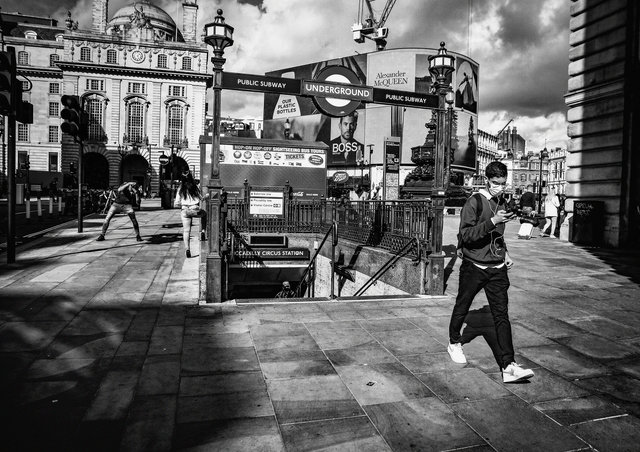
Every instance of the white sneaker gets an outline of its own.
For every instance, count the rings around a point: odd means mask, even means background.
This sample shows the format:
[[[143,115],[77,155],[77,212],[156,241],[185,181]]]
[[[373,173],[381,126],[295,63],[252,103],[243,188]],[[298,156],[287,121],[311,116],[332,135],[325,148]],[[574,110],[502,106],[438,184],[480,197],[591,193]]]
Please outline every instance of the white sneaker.
[[[521,366],[514,362],[512,362],[502,371],[503,379],[503,383],[508,383],[520,381],[527,380],[534,376],[534,372],[529,369],[523,369]]]
[[[451,358],[455,363],[462,364],[466,364],[467,362],[466,358],[464,354],[462,345],[460,343],[456,343],[452,344],[450,343],[447,348],[447,350]]]

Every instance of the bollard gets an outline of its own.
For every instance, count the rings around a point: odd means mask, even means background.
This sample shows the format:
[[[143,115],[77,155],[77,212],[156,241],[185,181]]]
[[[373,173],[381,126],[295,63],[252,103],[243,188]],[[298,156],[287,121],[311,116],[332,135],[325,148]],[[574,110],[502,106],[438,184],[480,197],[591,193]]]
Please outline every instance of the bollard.
[[[61,213],[63,209],[62,202],[62,198],[60,195],[58,198],[58,214],[60,214]]]
[[[48,212],[50,215],[53,214],[53,199],[51,196],[49,199],[49,207]]]
[[[30,208],[30,199],[28,196],[25,200],[25,211],[26,219],[30,219],[31,215]]]
[[[42,201],[40,197],[38,197],[37,200],[37,214],[39,218],[40,220],[42,216]]]

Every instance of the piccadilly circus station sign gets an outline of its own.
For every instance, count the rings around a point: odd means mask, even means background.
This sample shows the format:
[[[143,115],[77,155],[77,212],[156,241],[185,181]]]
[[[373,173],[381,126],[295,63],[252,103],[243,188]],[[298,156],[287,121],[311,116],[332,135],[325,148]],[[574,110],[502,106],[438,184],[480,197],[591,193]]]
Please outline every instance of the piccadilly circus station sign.
[[[361,84],[359,79],[355,72],[346,67],[337,65],[326,66],[313,80],[305,80],[226,72],[223,72],[221,88],[226,89],[275,93],[311,97],[315,105],[323,114],[334,117],[343,117],[355,111],[362,102],[375,103],[421,108],[438,108],[438,99],[437,95],[375,88]]]

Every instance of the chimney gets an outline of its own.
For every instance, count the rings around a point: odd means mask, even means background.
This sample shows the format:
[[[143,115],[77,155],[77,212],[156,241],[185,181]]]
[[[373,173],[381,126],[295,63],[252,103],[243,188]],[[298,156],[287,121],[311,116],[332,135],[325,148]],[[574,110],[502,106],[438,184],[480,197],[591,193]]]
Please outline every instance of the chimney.
[[[108,0],[93,0],[92,15],[92,31],[103,34],[106,32],[107,17],[108,11]]]
[[[196,4],[197,0],[187,0],[182,4],[183,8],[183,21],[182,34],[185,42],[196,42],[197,30],[197,15],[198,5]]]

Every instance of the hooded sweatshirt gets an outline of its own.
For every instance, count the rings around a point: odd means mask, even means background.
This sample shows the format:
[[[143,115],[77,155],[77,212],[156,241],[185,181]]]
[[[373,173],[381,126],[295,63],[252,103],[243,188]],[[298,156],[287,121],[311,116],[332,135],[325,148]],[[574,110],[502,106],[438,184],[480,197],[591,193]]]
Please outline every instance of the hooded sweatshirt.
[[[506,245],[503,238],[505,227],[505,223],[494,224],[491,219],[497,211],[506,209],[506,202],[502,197],[494,198],[482,188],[479,192],[481,196],[474,195],[468,198],[460,213],[459,239],[464,258],[482,266],[498,266],[504,263],[506,250]],[[480,208],[478,204],[479,200],[484,205]]]

